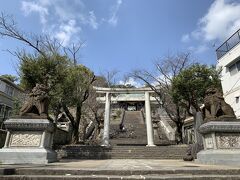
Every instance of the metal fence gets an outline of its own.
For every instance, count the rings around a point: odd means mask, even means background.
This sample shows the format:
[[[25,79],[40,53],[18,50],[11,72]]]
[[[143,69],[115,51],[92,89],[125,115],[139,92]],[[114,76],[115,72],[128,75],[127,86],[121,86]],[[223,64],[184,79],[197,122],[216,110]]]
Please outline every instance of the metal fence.
[[[236,32],[227,40],[217,49],[216,48],[217,59],[219,59],[223,56],[228,52],[240,42],[240,29]]]

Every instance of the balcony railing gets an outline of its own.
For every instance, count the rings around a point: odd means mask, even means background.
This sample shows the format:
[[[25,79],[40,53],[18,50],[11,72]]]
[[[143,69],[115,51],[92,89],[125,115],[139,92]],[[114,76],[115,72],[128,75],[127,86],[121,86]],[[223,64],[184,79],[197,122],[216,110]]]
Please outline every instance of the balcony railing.
[[[236,32],[227,40],[217,49],[216,48],[217,59],[219,59],[223,56],[228,52],[240,42],[240,29]]]

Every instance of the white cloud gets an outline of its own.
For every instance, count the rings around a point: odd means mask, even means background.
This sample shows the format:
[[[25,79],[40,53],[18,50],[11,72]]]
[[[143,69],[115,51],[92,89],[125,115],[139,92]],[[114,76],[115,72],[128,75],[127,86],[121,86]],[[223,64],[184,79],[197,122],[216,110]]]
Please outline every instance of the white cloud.
[[[96,17],[94,11],[90,11],[89,14],[89,23],[93,29],[98,29],[98,25],[99,25],[97,22]]]
[[[60,31],[56,32],[55,37],[57,39],[61,42],[63,46],[64,46],[68,45],[70,41],[72,36],[81,30],[80,27],[76,27],[76,21],[74,20],[69,20],[68,22],[60,25],[59,30]]]
[[[181,40],[183,41],[181,42],[187,42],[190,40],[194,40],[209,42],[214,41],[218,41],[222,42],[232,35],[232,34],[240,28],[240,2],[235,2],[231,0],[215,0],[210,7],[207,13],[201,18],[199,20],[197,29],[188,34],[183,35]],[[203,45],[200,49],[204,49]]]
[[[51,4],[52,0],[41,0],[40,3],[45,6],[47,6]]]
[[[80,36],[76,34],[82,31],[80,30],[87,26],[95,30],[97,30],[100,26],[100,25],[108,23],[116,27],[118,20],[117,14],[122,3],[122,0],[117,0],[113,6],[110,6],[110,18],[102,17],[97,17],[95,11],[87,7],[83,2],[83,0],[71,0],[71,2],[68,0],[23,0],[21,3],[21,9],[25,16],[30,16],[33,12],[39,15],[41,26],[42,24],[42,32],[47,33],[52,37],[54,37],[61,41],[64,45],[68,45],[71,41],[78,41]]]
[[[117,0],[116,4],[110,8],[110,18],[108,19],[108,23],[113,26],[116,26],[118,22],[118,17],[117,15],[120,7],[122,3],[122,0]]]
[[[64,7],[63,5],[55,5],[54,8],[55,12],[54,12],[59,19],[60,21],[64,21],[66,20],[75,18],[75,16],[76,15],[72,14],[72,12],[65,8]]]
[[[190,41],[190,37],[189,34],[186,34],[182,36],[181,41],[184,42],[189,42]]]
[[[196,53],[200,53],[199,54],[204,52],[208,50],[209,49],[208,46],[207,46],[203,44],[201,45],[199,45],[196,49]]]
[[[21,9],[24,13],[27,16],[33,12],[38,13],[39,13],[41,23],[44,24],[47,22],[48,9],[45,7],[37,3],[33,2],[22,1],[22,5]]]
[[[64,46],[68,45],[69,43],[73,38],[81,29],[81,25],[76,23],[76,22],[78,18],[72,11],[72,7],[68,8],[66,6],[67,1],[63,0],[36,0],[34,1],[22,1],[21,5],[21,9],[24,13],[27,16],[32,14],[30,13],[38,13],[40,18],[40,22],[42,25],[42,30],[44,33],[48,33],[51,37],[55,38],[61,42]]]
[[[194,47],[196,46],[192,46],[188,47],[188,50],[197,54],[200,54],[205,52],[209,49],[208,45],[204,44],[199,44],[201,45]]]
[[[135,80],[133,80],[135,79],[131,77],[126,81],[125,82],[121,80],[120,79],[119,84],[124,85],[130,85],[134,86],[138,88],[143,86],[141,83]]]
[[[188,50],[194,53],[199,54],[203,53],[209,50],[213,43],[214,47],[216,43],[221,44],[235,32],[240,28],[240,2],[231,0],[215,0],[209,8],[207,13],[202,17],[198,21],[197,28],[191,32],[182,36],[180,40],[184,43],[188,43],[191,42],[196,45],[188,46]]]
[[[210,40],[214,40],[216,39],[223,40],[230,36],[232,34],[239,29],[240,25],[240,3],[235,3],[230,1],[224,0],[216,0],[211,6],[208,12],[200,21],[200,25],[201,31],[205,39],[209,41]]]
[[[202,33],[200,29],[197,29],[192,32],[191,33],[189,37],[191,37],[198,40],[202,38]]]

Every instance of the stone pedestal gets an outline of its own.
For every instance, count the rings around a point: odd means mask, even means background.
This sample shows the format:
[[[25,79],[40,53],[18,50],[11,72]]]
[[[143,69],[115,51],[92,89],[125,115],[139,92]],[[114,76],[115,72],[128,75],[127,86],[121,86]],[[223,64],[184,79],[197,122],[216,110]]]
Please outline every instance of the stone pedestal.
[[[57,157],[56,153],[52,150],[52,146],[54,126],[52,122],[47,119],[10,119],[4,122],[7,131],[7,135],[4,148],[0,149],[0,163],[3,164],[44,164],[56,161]]]
[[[211,121],[200,126],[199,131],[203,136],[203,140],[204,150],[200,151],[197,155],[197,159],[196,161],[201,163],[208,164],[231,165],[240,165],[240,122],[234,121]]]

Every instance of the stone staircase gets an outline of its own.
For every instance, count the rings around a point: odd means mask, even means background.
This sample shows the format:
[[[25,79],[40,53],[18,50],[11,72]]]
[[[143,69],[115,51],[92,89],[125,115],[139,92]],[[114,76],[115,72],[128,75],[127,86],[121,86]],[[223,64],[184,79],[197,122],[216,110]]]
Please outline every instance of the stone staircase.
[[[125,130],[123,131],[122,132],[119,128],[119,124],[111,124],[110,127],[110,144],[114,146],[115,145],[146,145],[147,143],[147,137],[146,128],[142,115],[141,111],[125,111],[124,122],[124,126]]]
[[[162,179],[169,180],[207,180],[205,179],[214,180],[224,180],[229,179],[234,180],[238,180],[240,176],[240,170],[232,168],[233,169],[210,169],[212,168],[198,169],[196,165],[196,167],[181,168],[163,169],[144,169],[139,170],[127,169],[105,169],[84,169],[60,167],[56,168],[47,167],[43,167],[28,167],[26,168],[22,167],[0,168],[0,179],[3,180],[92,180],[96,179],[107,180],[113,180],[128,179],[137,180],[141,179],[162,180]]]
[[[185,154],[187,147],[186,145],[178,145],[158,146],[153,147],[141,146],[128,146],[130,145],[120,146],[105,147],[99,146],[94,146],[72,145],[66,145],[68,146],[64,146],[61,150],[58,150],[58,157],[64,159],[182,159]]]
[[[169,140],[166,135],[165,131],[160,125],[159,128],[157,130],[157,135],[158,136],[154,135],[154,144],[157,145],[161,146],[162,145],[172,145],[176,143],[173,141],[169,141]]]
[[[71,145],[63,146],[58,152],[59,158],[72,159],[182,159],[186,152],[187,146],[185,145],[172,145],[168,140],[161,126],[158,130],[158,136],[154,136],[154,141],[157,146],[151,147],[147,147],[147,138],[146,127],[140,111],[126,111],[124,119],[124,123],[125,131],[120,131],[119,126],[120,122],[111,122],[110,129],[110,147],[94,146],[75,145]]]
[[[161,109],[159,113],[161,119],[163,119],[167,121],[172,128],[175,128],[176,126],[177,125],[173,122],[164,109]]]
[[[145,124],[144,120],[143,120],[141,111],[125,111],[125,120],[124,120],[126,124]]]
[[[114,146],[117,145],[147,145],[147,137],[146,126],[145,124],[143,115],[141,111],[125,111],[124,123],[125,131],[120,131],[119,126],[120,122],[116,122],[111,124],[110,127],[110,144]],[[157,145],[169,145],[175,143],[170,141],[169,141],[165,133],[163,128],[159,125],[159,129],[158,127],[157,132],[154,136],[154,143]]]

